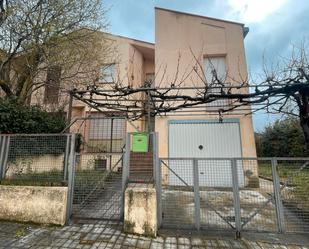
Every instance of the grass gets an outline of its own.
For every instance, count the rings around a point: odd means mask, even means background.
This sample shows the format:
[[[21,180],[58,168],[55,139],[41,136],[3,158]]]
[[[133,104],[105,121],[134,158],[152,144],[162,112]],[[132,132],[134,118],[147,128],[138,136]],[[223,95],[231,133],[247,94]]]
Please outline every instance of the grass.
[[[287,164],[279,163],[277,169],[280,181],[283,182],[288,181],[288,185],[296,185],[298,184],[298,180],[305,178],[309,179],[309,166],[306,167],[300,171],[299,170],[301,166],[301,163],[293,163]],[[269,179],[272,179],[272,171],[271,164],[263,163],[259,163],[258,168],[259,176],[262,177]],[[300,181],[301,183],[304,181]]]
[[[80,203],[98,186],[102,187],[105,179],[112,176],[118,173],[110,172],[103,170],[78,170],[75,172],[74,187],[74,198],[73,202],[76,204]],[[0,181],[0,185],[23,186],[67,186],[67,182],[63,180],[63,172],[59,171],[48,171],[50,172],[33,173],[29,173],[25,174],[15,175],[10,179],[5,179]]]
[[[75,176],[74,191],[74,198],[73,203],[76,204],[81,203],[97,186],[101,186],[106,178],[113,173],[108,174],[108,171],[102,170],[81,170],[76,172]]]
[[[59,171],[45,171],[47,172],[36,173],[16,174],[9,179],[4,179],[0,181],[0,185],[6,185],[29,186],[67,186],[67,181],[64,181],[63,172]],[[107,171],[101,170],[77,170],[75,173],[75,185],[80,185],[85,184],[90,186],[94,183],[92,182],[96,182],[100,179],[105,175]]]
[[[65,180],[64,182],[63,176],[63,172],[54,170],[53,171],[49,171],[37,173],[34,172],[30,173],[16,174],[9,178],[1,180],[0,183],[2,185],[6,185],[27,186],[66,186],[67,184]]]
[[[281,183],[287,183],[288,191],[285,188],[282,192],[283,201],[287,203],[292,204],[299,209],[309,212],[309,165],[300,171],[299,170],[303,162],[291,162],[289,163],[279,163],[277,169],[279,178]],[[263,163],[259,163],[259,176],[269,179],[272,179],[272,173],[270,164]]]

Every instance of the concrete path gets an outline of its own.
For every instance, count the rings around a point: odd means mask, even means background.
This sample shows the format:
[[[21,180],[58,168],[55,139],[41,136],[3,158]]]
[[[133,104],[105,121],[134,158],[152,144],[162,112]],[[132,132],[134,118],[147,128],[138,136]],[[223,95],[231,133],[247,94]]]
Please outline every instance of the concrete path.
[[[273,243],[267,238],[260,235],[259,236],[246,235],[240,240],[236,240],[231,236],[207,235],[203,234],[185,235],[176,234],[174,230],[172,234],[165,233],[155,238],[150,238],[139,236],[126,234],[122,232],[122,225],[115,222],[101,221],[95,222],[93,221],[85,222],[63,227],[47,227],[5,222],[0,222],[0,248],[42,248],[46,249],[57,248],[142,248],[154,248],[158,249],[163,248],[183,248],[181,249],[190,248],[194,249],[201,248],[236,248],[241,249],[256,248],[260,249],[265,248],[285,248],[302,249],[309,248],[309,240],[306,247],[306,241],[299,237],[287,243],[285,239],[273,238]]]

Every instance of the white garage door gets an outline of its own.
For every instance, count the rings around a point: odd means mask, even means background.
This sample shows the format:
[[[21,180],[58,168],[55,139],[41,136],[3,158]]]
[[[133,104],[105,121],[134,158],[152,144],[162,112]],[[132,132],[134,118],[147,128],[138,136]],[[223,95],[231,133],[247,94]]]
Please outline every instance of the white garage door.
[[[238,122],[228,122],[224,123],[200,121],[172,121],[169,125],[169,158],[227,158],[242,157],[241,148],[240,131]],[[199,172],[199,176],[200,186],[219,187],[232,187],[231,165],[229,160],[198,160]],[[186,161],[186,163],[182,162],[182,167],[179,162],[175,161],[169,163],[174,172],[183,178],[188,184],[192,185],[193,171],[193,167],[191,162]],[[244,177],[241,163],[238,163],[238,175],[240,186],[244,186]],[[169,182],[173,185],[183,185],[176,175],[169,173]],[[183,165],[185,164],[189,165],[186,167]],[[192,170],[188,170],[189,166]]]

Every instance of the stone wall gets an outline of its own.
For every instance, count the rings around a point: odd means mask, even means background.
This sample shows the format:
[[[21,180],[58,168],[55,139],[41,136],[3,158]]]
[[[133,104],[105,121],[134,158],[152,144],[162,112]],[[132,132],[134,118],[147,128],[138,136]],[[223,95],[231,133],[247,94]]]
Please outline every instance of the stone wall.
[[[30,222],[44,224],[64,225],[66,220],[66,216],[68,192],[68,187],[49,187],[27,186],[0,186],[0,219],[23,222]]]
[[[124,231],[128,233],[138,234],[155,237],[157,233],[157,208],[156,191],[152,184],[129,184],[125,192],[124,222]]]

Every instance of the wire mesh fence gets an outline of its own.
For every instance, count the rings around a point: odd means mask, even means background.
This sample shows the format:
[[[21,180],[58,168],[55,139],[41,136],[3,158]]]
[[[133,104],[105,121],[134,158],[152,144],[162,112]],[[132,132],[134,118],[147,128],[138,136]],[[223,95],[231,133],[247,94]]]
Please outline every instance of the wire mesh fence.
[[[180,229],[186,227],[194,227],[195,221],[194,219],[195,215],[194,199],[193,174],[193,164],[192,160],[174,160],[161,160],[162,180],[162,223],[164,227],[172,227]]]
[[[119,219],[121,215],[122,199],[122,180],[123,154],[121,153],[106,154],[88,153],[82,153],[77,156],[76,163],[73,198],[73,213],[75,217],[84,218],[109,219]]]
[[[240,189],[239,193],[240,197],[240,203],[241,225],[242,230],[261,231],[266,231],[277,232],[277,222],[276,203],[272,170],[272,160],[263,160],[237,159],[237,164],[242,164],[242,174],[244,178],[244,185]],[[270,173],[267,177],[262,175],[263,170],[269,170]]]
[[[233,184],[231,175],[232,175],[231,160],[197,160],[198,164],[199,174],[199,191],[200,197],[201,227],[206,229],[210,228],[221,229],[230,229],[235,227],[235,214],[234,209]],[[238,179],[241,179],[240,174]]]
[[[80,133],[81,139],[80,150],[76,157],[75,164],[73,195],[73,217],[77,218],[94,219],[120,219],[122,210],[123,187],[124,187],[122,178],[125,141],[126,125],[126,120],[122,117],[115,117],[103,113],[91,112],[88,117],[76,120],[70,126],[70,130]]]
[[[70,136],[66,134],[33,134],[19,135],[0,135],[0,142],[1,145],[0,152],[1,184],[12,185],[24,185],[57,186],[66,186],[68,178],[67,171],[69,150],[70,148]]]
[[[284,209],[283,210],[283,215],[285,230],[288,232],[300,232],[309,231],[309,161],[305,160],[295,160],[278,160],[277,169],[278,174],[280,183],[280,192]]]
[[[215,159],[207,158],[167,158],[160,160],[158,169],[159,173],[157,182],[159,222],[163,228],[168,227],[181,229],[191,227],[202,229],[225,230],[229,229],[237,232],[244,231],[275,232],[309,233],[309,201],[308,197],[309,177],[309,159],[291,158],[221,158]]]

